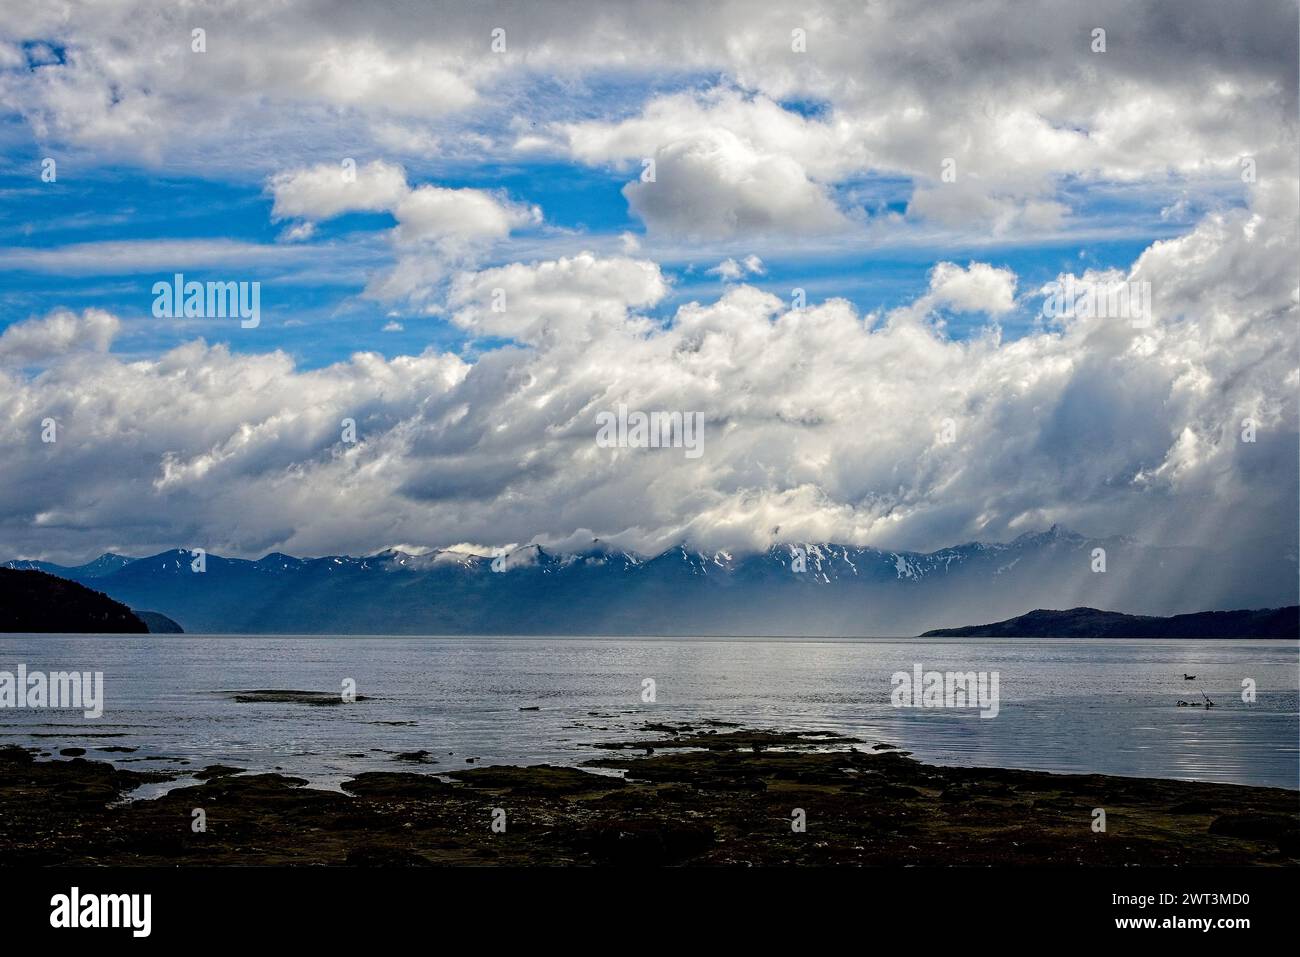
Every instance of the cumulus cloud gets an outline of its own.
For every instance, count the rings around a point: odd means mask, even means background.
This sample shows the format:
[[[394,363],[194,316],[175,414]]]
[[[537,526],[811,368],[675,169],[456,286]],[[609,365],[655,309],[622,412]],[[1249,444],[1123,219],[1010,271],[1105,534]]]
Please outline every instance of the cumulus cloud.
[[[390,212],[398,222],[392,236],[399,255],[395,266],[372,281],[367,291],[381,299],[424,296],[455,266],[493,242],[507,237],[513,229],[541,223],[540,208],[513,203],[505,195],[471,188],[452,189],[430,184],[410,187],[403,167],[376,160],[363,166],[323,164],[276,174],[267,184],[274,197],[273,218],[296,218],[304,221],[281,235],[286,241],[309,238],[315,222],[358,211]]]
[[[596,120],[555,125],[571,156],[585,163],[625,165],[655,159],[655,182],[640,179],[624,188],[631,207],[652,228],[695,237],[722,238],[730,235],[778,230],[799,235],[842,230],[847,223],[817,178],[842,175],[864,158],[861,149],[853,150],[849,127],[805,119],[762,96],[746,97],[722,87],[701,95],[671,94],[649,102],[640,115],[614,122]]]
[[[456,277],[448,298],[452,322],[478,335],[506,337],[531,344],[557,341],[580,342],[627,325],[633,310],[655,304],[667,293],[668,284],[655,263],[624,258],[601,259],[588,251],[575,256],[530,265],[514,264]]]
[[[308,168],[281,172],[272,177],[268,186],[274,197],[272,213],[274,219],[295,218],[318,223],[352,211],[391,212],[397,220],[397,240],[403,243],[428,242],[458,247],[480,241],[504,238],[514,228],[540,222],[540,209],[510,203],[506,198],[478,189],[451,189],[429,184],[411,188],[403,167],[376,160],[362,166],[323,164]]]
[[[1243,155],[1275,154],[1279,133],[1293,151],[1296,76],[1293,9],[1269,1],[1252,6],[1250,24],[1235,22],[1203,3],[1178,14],[1199,25],[1194,37],[1171,31],[1159,4],[1147,4],[1143,16],[1107,4],[1086,11],[1064,4],[1028,19],[1010,5],[986,4],[955,16],[937,7],[824,3],[747,18],[747,28],[732,24],[715,62],[752,96],[720,84],[702,93],[659,95],[632,117],[559,123],[556,132],[572,157],[588,163],[608,163],[655,156],[671,146],[688,156],[739,153],[718,143],[728,133],[750,153],[749,164],[810,197],[808,182],[823,188],[870,172],[907,175],[916,185],[908,216],[955,229],[1049,232],[1062,226],[1072,210],[1056,193],[1062,178],[1075,176],[1118,181],[1230,178]],[[719,236],[718,209],[705,204],[698,224],[683,223],[685,203],[632,184],[633,209],[653,226]],[[808,53],[794,57],[770,40],[781,22],[806,25]],[[1110,11],[1126,26],[1105,54],[1092,53],[1089,33]],[[723,194],[731,178],[699,159],[680,174]],[[822,105],[812,118],[780,103],[784,97]],[[1203,64],[1208,84],[1178,69],[1179,57]],[[752,195],[737,202],[742,210],[765,197]],[[673,29],[709,29],[678,20]],[[803,216],[804,232],[819,220]],[[779,208],[766,218],[781,222]]]
[[[0,363],[26,364],[42,362],[79,350],[105,353],[121,329],[121,323],[116,317],[100,309],[87,309],[79,315],[67,310],[59,310],[46,317],[13,324],[0,333]]]
[[[0,12],[0,36],[17,42],[48,41],[63,50],[62,62],[43,56],[38,69],[0,75],[0,102],[25,116],[39,136],[156,161],[239,162],[238,156],[211,149],[235,129],[270,146],[286,145],[285,130],[309,130],[313,120],[310,111],[321,106],[340,111],[377,111],[389,117],[426,119],[453,114],[478,102],[478,88],[503,65],[490,57],[467,58],[463,54],[476,17],[449,15],[447,34],[414,31],[400,9],[362,11],[349,3],[301,0],[271,9],[250,0],[203,0],[180,8],[158,9],[127,0],[93,6],[47,5],[42,10]],[[191,31],[199,23],[206,32],[204,51],[191,49]]]
[[[911,179],[910,219],[974,233],[1058,230],[1077,212],[1059,188],[1068,179],[1191,184],[1194,193],[1232,181],[1243,155],[1294,172],[1297,71],[1295,6],[1285,0],[1254,0],[1247,15],[1235,16],[1213,0],[1190,0],[1174,12],[1161,0],[1101,0],[1087,8],[1060,0],[1027,16],[1014,0],[996,0],[955,13],[940,6],[820,0],[755,8],[745,0],[645,10],[633,1],[567,0],[550,9],[508,2],[440,5],[436,31],[395,5],[368,10],[342,0],[294,0],[269,7],[254,0],[207,0],[146,16],[137,0],[0,16],[0,106],[24,118],[38,140],[205,170],[221,165],[294,166],[336,150],[338,139],[407,156],[514,159],[516,149],[635,169],[645,157],[657,159],[659,181],[628,184],[627,201],[652,231],[713,240],[755,229],[802,237],[834,233],[856,218],[837,190],[873,174]],[[644,101],[619,81],[648,75],[666,78]],[[535,96],[536,77],[549,74],[574,98]],[[1091,51],[1091,29],[1112,22],[1108,51]],[[190,50],[190,28],[208,22],[206,53]],[[791,24],[807,31],[806,53],[789,48]],[[491,50],[492,28],[506,29],[506,51]],[[956,181],[939,180],[944,161],[955,162]],[[59,48],[62,58],[22,52]]]
[[[352,211],[392,211],[409,193],[405,170],[400,166],[376,160],[362,166],[324,163],[308,168],[281,172],[271,178],[269,185],[274,197],[272,216],[276,219],[288,218],[321,221]]]
[[[655,180],[638,179],[623,188],[631,209],[652,228],[695,238],[711,239],[778,233],[798,235],[825,233],[844,228],[847,222],[823,189],[809,179],[805,171],[790,157],[761,153],[725,129],[715,129],[688,139],[673,141],[655,151]]]
[[[651,156],[668,143],[698,139],[722,127],[759,154],[788,156],[813,177],[828,179],[842,175],[863,161],[862,147],[854,145],[854,133],[848,125],[808,118],[784,108],[765,95],[746,96],[721,86],[698,94],[679,93],[660,96],[647,103],[638,115],[616,121],[594,120],[555,125],[572,156],[586,163],[614,163]]]
[[[930,548],[972,538],[998,539],[1058,521],[1095,534],[1147,534],[1156,541],[1210,542],[1275,533],[1278,515],[1293,514],[1297,488],[1296,258],[1294,195],[1262,191],[1253,207],[1210,215],[1186,236],[1153,245],[1124,277],[1153,284],[1155,309],[1149,325],[1085,315],[1005,343],[994,329],[963,342],[949,339],[930,313],[948,308],[1000,313],[1015,295],[1016,276],[988,263],[938,264],[923,295],[883,315],[863,315],[838,298],[796,310],[777,297],[737,282],[712,301],[687,302],[662,322],[643,313],[663,301],[668,285],[653,262],[589,254],[458,274],[449,298],[451,320],[478,335],[514,340],[468,361],[433,351],[386,360],[368,352],[323,370],[299,370],[285,354],[241,355],[197,341],[152,360],[126,362],[103,352],[66,353],[41,372],[0,371],[0,409],[9,479],[0,495],[0,532],[16,547],[87,550],[87,542],[136,550],[190,543],[238,553],[364,551],[393,543],[570,541],[588,533],[630,548],[652,550],[683,539],[703,547],[758,548],[780,537]],[[607,449],[595,444],[596,414],[623,403],[632,409],[695,411],[704,421],[703,454],[694,460],[669,449]],[[55,454],[38,442],[39,420],[58,417],[63,434]],[[338,423],[347,416],[358,421],[359,444],[341,443]],[[1257,442],[1240,441],[1241,422],[1256,422]],[[493,311],[493,290],[504,290],[504,310]]]
[[[924,302],[948,306],[960,311],[973,312],[986,312],[997,316],[1013,309],[1017,278],[1010,269],[993,267],[986,263],[971,262],[966,269],[949,262],[940,262],[931,270],[928,296]]]
[[[513,229],[539,222],[541,217],[538,208],[517,206],[481,190],[467,189],[449,189],[427,185],[409,191],[397,205],[394,212],[398,220],[398,236],[402,242],[431,242],[456,246],[488,240],[505,238]]]

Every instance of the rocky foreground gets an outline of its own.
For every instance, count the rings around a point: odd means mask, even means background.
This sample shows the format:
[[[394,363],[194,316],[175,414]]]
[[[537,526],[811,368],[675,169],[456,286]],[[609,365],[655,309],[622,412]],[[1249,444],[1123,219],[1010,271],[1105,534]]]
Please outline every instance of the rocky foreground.
[[[345,793],[311,788],[298,778],[214,766],[192,775],[197,780],[153,800],[122,800],[136,786],[178,777],[174,772],[137,772],[82,758],[44,761],[25,748],[0,748],[0,859],[7,865],[191,865],[668,864],[707,865],[858,864],[893,865],[1295,865],[1300,863],[1300,813],[1297,792],[1272,788],[925,765],[896,750],[833,735],[730,730],[714,726],[647,725],[660,739],[607,744],[608,755],[587,762],[592,770],[550,767],[478,767],[441,773],[367,772],[344,784]],[[1097,808],[1105,811],[1105,832],[1094,831]]]

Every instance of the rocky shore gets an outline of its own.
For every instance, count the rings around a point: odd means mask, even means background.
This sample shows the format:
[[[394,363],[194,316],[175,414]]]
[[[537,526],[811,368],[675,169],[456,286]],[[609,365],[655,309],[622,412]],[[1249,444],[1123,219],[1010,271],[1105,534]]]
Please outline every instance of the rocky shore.
[[[343,784],[345,793],[309,787],[303,779],[216,766],[194,773],[125,770],[83,757],[49,761],[22,747],[0,748],[0,858],[8,865],[832,865],[1300,865],[1300,810],[1296,791],[1162,780],[925,765],[892,747],[828,734],[747,731],[707,722],[701,725],[646,725],[647,740],[611,742],[582,769],[553,767],[477,767],[441,773],[411,771],[363,773]],[[135,787],[171,780],[181,784],[155,800],[128,800]],[[1105,831],[1095,830],[1098,808],[1105,813]]]

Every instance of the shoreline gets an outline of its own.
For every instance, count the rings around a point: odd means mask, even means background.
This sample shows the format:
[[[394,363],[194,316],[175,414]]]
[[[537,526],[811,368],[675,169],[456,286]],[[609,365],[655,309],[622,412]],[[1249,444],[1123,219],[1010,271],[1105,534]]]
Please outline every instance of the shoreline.
[[[925,764],[895,747],[826,732],[758,731],[707,721],[643,726],[656,739],[603,742],[580,767],[489,765],[442,771],[374,771],[358,773],[337,791],[311,787],[305,779],[215,765],[196,772],[127,770],[74,754],[70,760],[38,760],[35,749],[0,746],[0,853],[9,865],[611,865],[1068,865],[1300,865],[1300,796],[1289,789],[1160,779]],[[130,799],[134,789],[190,775],[197,780],[148,799]]]
[[[934,635],[843,635],[710,633],[699,629],[672,634],[639,634],[552,632],[446,632],[442,633],[406,632],[367,633],[361,632],[198,631],[125,633],[117,632],[0,632],[0,638],[78,638],[101,639],[161,638],[171,640],[225,638],[248,639],[302,639],[363,640],[382,639],[463,640],[467,639],[500,640],[683,641],[796,642],[820,643],[921,641],[938,643],[957,642],[1090,642],[1121,643],[1126,641],[1211,642],[1290,642],[1300,646],[1300,636],[1264,636],[1208,637],[1161,635],[1123,637],[1078,635],[989,635],[938,636]]]

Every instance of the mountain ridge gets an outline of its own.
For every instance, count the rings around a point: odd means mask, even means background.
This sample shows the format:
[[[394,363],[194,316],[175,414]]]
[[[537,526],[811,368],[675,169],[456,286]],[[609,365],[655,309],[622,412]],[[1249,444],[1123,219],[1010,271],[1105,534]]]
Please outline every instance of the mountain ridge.
[[[1294,601],[1295,557],[1260,552],[1258,568],[1243,576],[1251,588],[1216,590],[1222,557],[1196,549],[1145,545],[1123,537],[1093,539],[1058,525],[1004,542],[968,542],[928,552],[822,542],[781,542],[753,552],[725,549],[709,552],[680,543],[653,555],[642,555],[596,540],[584,551],[560,551],[534,543],[487,555],[458,548],[387,548],[369,555],[302,558],[275,551],[255,560],[204,554],[201,573],[191,569],[198,552],[178,548],[133,560],[110,553],[78,567],[39,563],[43,571],[94,585],[133,607],[158,609],[192,632],[284,632],[350,634],[564,634],[824,636],[915,635],[924,630],[1011,618],[1029,607],[1123,607],[1135,614],[1172,615],[1219,607],[1274,607]],[[1105,572],[1096,572],[1097,549],[1105,553]],[[15,560],[8,567],[30,567],[38,563]]]

